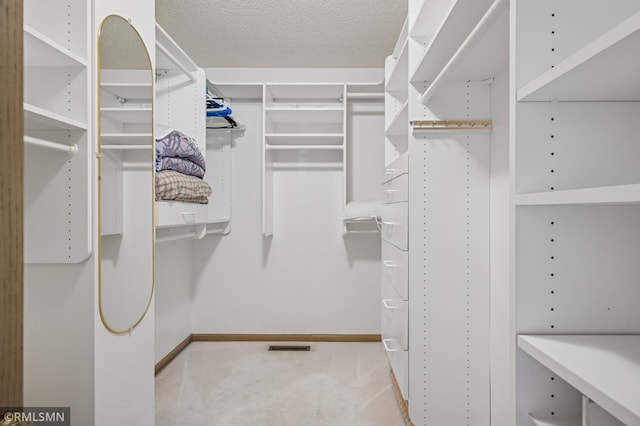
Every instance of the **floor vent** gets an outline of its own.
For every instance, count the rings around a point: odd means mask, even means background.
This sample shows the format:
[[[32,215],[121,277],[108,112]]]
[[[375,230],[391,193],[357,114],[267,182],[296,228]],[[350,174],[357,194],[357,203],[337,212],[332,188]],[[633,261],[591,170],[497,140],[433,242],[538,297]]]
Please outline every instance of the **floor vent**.
[[[269,351],[310,351],[310,345],[270,345],[269,347]]]

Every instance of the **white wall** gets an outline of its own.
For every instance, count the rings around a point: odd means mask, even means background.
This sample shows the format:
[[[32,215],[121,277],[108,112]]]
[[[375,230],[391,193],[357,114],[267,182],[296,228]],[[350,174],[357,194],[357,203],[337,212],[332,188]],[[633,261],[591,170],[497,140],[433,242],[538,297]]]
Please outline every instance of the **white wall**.
[[[155,364],[159,361],[191,334],[191,312],[193,277],[191,264],[192,244],[189,240],[183,240],[156,244],[155,266]]]
[[[353,235],[343,238],[341,234],[342,178],[339,162],[328,168],[330,162],[318,160],[327,153],[304,154],[299,158],[284,161],[274,176],[274,236],[264,238],[261,231],[261,189],[262,107],[259,102],[232,104],[235,119],[247,125],[246,135],[235,140],[232,153],[232,232],[227,236],[209,236],[194,244],[194,295],[192,316],[194,333],[283,333],[380,334],[380,235]],[[364,198],[378,193],[380,171],[383,167],[383,115],[378,114],[377,119],[369,114],[353,120],[358,127],[356,144],[365,144],[354,150],[359,155],[354,161],[372,166],[361,171],[364,175],[371,173],[370,188],[358,179],[353,190]],[[282,80],[312,81],[309,76],[316,76],[319,80],[354,81],[360,71],[344,70],[342,75],[335,71],[266,70],[262,75],[259,70],[235,70],[231,73],[239,81],[267,81],[276,75]],[[228,70],[207,70],[208,77],[214,82]],[[377,81],[372,77],[382,76],[381,69],[360,78],[364,81]]]

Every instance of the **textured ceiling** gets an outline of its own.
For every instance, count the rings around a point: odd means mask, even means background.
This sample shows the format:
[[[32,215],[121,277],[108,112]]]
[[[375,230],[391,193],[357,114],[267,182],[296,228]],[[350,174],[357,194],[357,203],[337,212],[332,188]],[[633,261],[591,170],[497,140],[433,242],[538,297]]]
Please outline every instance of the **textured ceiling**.
[[[234,67],[371,68],[383,68],[385,57],[391,53],[407,12],[407,0],[156,0],[156,20],[200,67]]]

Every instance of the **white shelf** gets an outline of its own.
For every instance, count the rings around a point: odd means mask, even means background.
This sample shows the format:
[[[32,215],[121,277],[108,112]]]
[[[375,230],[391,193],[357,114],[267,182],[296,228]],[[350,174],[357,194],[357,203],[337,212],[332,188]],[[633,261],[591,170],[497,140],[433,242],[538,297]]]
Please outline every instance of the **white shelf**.
[[[434,24],[422,24],[427,27],[422,31],[418,28],[414,28],[414,37],[423,42],[428,42],[426,49],[413,71],[410,78],[411,82],[426,81],[431,83],[460,46],[465,38],[474,28],[482,16],[491,5],[491,0],[457,0],[451,7],[432,37],[425,37],[424,33],[433,33]],[[421,14],[427,12],[432,2],[426,1]],[[484,61],[475,64],[480,66]]]
[[[323,108],[313,107],[301,107],[297,108],[283,107],[270,107],[264,109],[267,115],[274,123],[342,123],[343,119],[344,107],[327,107]]]
[[[340,133],[266,133],[265,138],[272,144],[285,144],[298,143],[302,142],[312,144],[342,145],[344,138],[344,134]]]
[[[430,70],[426,80],[433,80],[422,96],[423,103],[431,98],[440,86],[444,83],[458,81],[480,81],[488,79],[505,69],[508,63],[508,39],[509,35],[508,6],[508,0],[496,0],[487,11],[455,52],[434,77]],[[438,66],[429,66],[433,71],[437,71]],[[436,57],[433,61],[438,64],[442,62]]]
[[[100,111],[103,116],[108,117],[114,120],[125,123],[151,123],[152,119],[152,109],[145,107],[141,108],[133,107],[110,107],[108,108],[101,108]]]
[[[24,126],[25,130],[50,130],[54,129],[61,130],[87,130],[87,124],[61,115],[33,105],[25,103],[24,106]]]
[[[339,84],[325,83],[294,84],[284,83],[271,83],[266,85],[267,99],[265,99],[267,107],[271,107],[280,102],[286,103],[297,102],[305,103],[314,102],[331,103],[338,104],[343,97],[344,93],[344,85]]]
[[[385,90],[391,93],[406,93],[408,89],[407,75],[408,71],[408,40],[405,39],[401,52],[395,63],[395,66],[391,72],[388,79]]]
[[[411,27],[411,29],[410,37],[417,40],[427,45],[433,39],[435,35],[441,27],[443,21],[455,5],[455,0],[433,0],[431,1],[423,1],[421,6]]]
[[[175,69],[177,68],[193,74],[199,67],[191,59],[169,35],[160,25],[156,23],[156,46],[160,48],[156,49],[159,54],[156,55],[156,69]]]
[[[640,43],[640,12],[638,12],[570,56],[517,91],[517,100],[522,101],[619,101],[640,100],[640,86],[638,79],[640,72],[640,58],[637,54]]]
[[[530,418],[534,425],[539,426],[581,426],[583,425],[581,417],[562,418],[550,417],[537,417],[530,414]]]
[[[264,145],[267,150],[342,150],[344,146],[340,145],[268,145]]]
[[[560,376],[565,381],[613,415],[628,425],[640,425],[640,352],[640,335],[519,335],[518,346],[543,365]]]
[[[106,134],[101,134],[101,143],[105,144],[124,145],[137,145],[147,143],[151,144],[152,137],[152,133],[110,133]]]
[[[543,192],[537,193],[519,194],[515,196],[516,205],[569,205],[592,204],[640,204],[640,184],[631,184],[627,185],[623,185],[600,187],[596,187],[580,189]]]
[[[408,116],[408,102],[405,102],[401,108],[396,114],[388,126],[385,132],[386,136],[397,136],[408,135],[408,129],[409,125]]]
[[[153,94],[152,83],[101,83],[100,88],[113,95],[125,99],[147,100],[150,104]]]
[[[85,59],[74,53],[30,27],[25,25],[24,28],[24,63],[25,67],[86,67],[87,63]]]

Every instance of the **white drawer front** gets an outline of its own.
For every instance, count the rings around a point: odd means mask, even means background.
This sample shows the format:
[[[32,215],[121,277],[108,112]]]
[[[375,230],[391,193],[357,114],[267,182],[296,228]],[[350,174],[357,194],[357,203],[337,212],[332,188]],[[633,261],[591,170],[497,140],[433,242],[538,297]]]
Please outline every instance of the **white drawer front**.
[[[403,173],[397,177],[383,184],[382,189],[383,194],[382,201],[385,203],[391,203],[408,201],[408,173]]]
[[[408,338],[408,302],[403,300],[391,286],[391,285],[383,280],[382,285],[382,295],[381,305],[382,313],[382,334],[383,338],[392,339],[398,343],[403,350],[407,350],[409,345]]]
[[[382,241],[382,263],[381,270],[383,279],[389,282],[403,300],[408,300],[408,251],[404,251],[385,241]]]
[[[382,224],[381,231],[382,239],[394,245],[401,250],[408,250],[408,202],[400,202],[402,203],[384,204],[382,206]]]
[[[155,203],[156,209],[156,227],[165,227],[191,225],[207,222],[208,214],[208,204],[191,203],[171,201],[158,201]]]
[[[408,385],[408,351],[399,349],[396,342],[391,339],[384,339],[383,342],[390,364],[404,400],[409,400]]]

